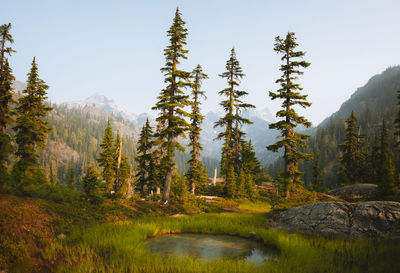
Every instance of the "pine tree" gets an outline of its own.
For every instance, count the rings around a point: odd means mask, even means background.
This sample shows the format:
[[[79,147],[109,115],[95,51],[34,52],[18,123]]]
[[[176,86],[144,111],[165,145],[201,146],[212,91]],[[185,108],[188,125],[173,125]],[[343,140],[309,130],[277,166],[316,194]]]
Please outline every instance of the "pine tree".
[[[85,175],[82,180],[82,188],[85,195],[88,200],[93,203],[100,203],[104,198],[104,191],[102,183],[99,179],[99,175],[97,171],[94,166],[90,164]]]
[[[393,198],[396,192],[395,183],[395,177],[393,163],[393,156],[390,148],[389,139],[388,133],[386,127],[386,123],[387,122],[383,121],[381,134],[380,141],[380,149],[379,166],[377,174],[378,178],[378,187],[377,191],[380,198],[385,199],[389,199]]]
[[[312,189],[315,191],[321,191],[322,189],[323,179],[324,173],[322,169],[321,171],[320,163],[321,159],[320,157],[320,153],[317,149],[316,154],[315,158],[314,156],[313,176]]]
[[[400,147],[400,109],[399,109],[397,113],[397,115],[395,121],[395,126],[396,130],[395,135],[397,137],[396,142],[396,146]],[[400,88],[397,92],[398,93],[397,97],[398,101],[397,104],[400,108]]]
[[[4,24],[0,26],[0,43],[1,47],[0,52],[0,71],[2,71],[5,64],[5,54],[9,54],[11,57],[11,53],[16,52],[10,47],[6,47],[6,43],[9,42],[7,43],[13,44],[14,42],[12,35],[10,34],[11,24],[12,23],[7,23],[9,24]]]
[[[247,174],[246,176],[245,185],[245,189],[247,197],[252,198],[255,194],[255,189],[254,176],[250,174]]]
[[[261,164],[257,158],[256,155],[251,139],[248,142],[244,141],[242,147],[243,145],[241,157],[242,159],[242,168],[246,174],[251,174],[256,179],[258,179],[261,175],[262,177],[263,170],[262,172]]]
[[[345,138],[344,143],[338,145],[342,153],[340,160],[340,166],[338,178],[339,178],[339,184],[346,185],[358,183],[364,183],[366,179],[364,179],[366,170],[365,165],[366,160],[367,162],[367,154],[365,150],[366,144],[365,140],[365,136],[360,134],[358,125],[357,124],[357,118],[354,113],[353,110],[351,114],[346,121]]]
[[[7,59],[6,59],[3,67],[0,71],[0,178],[0,185],[2,180],[6,175],[6,169],[5,164],[7,160],[10,153],[14,150],[12,144],[11,145],[12,139],[8,134],[6,130],[13,120],[12,117],[15,112],[11,109],[10,105],[15,102],[12,96],[13,91],[12,84],[15,79],[9,66]]]
[[[165,124],[163,130],[158,133],[158,138],[165,140],[164,145],[166,152],[166,161],[168,165],[168,170],[164,180],[163,197],[163,201],[168,202],[169,198],[172,178],[175,173],[176,165],[174,161],[175,148],[184,152],[184,147],[176,140],[180,136],[185,137],[185,132],[191,127],[185,119],[189,114],[183,109],[190,104],[188,98],[182,90],[192,85],[189,81],[192,73],[177,69],[181,59],[186,59],[188,51],[182,47],[186,44],[187,30],[184,26],[185,24],[178,9],[177,8],[172,25],[166,34],[170,39],[170,44],[164,51],[164,55],[166,59],[166,65],[161,69],[165,77],[164,82],[168,85],[161,92],[158,98],[159,100],[152,109],[161,111],[156,120],[161,124]]]
[[[126,195],[128,187],[126,183],[130,175],[131,168],[127,158],[122,152],[122,138],[119,133],[119,131],[117,131],[114,147],[114,169],[115,173],[114,180],[114,187],[113,189],[115,198],[118,199],[122,198]]]
[[[189,136],[190,140],[189,147],[191,147],[190,156],[191,154],[191,159],[188,161],[189,167],[188,171],[185,176],[190,186],[191,193],[194,195],[195,194],[196,184],[203,184],[207,183],[207,177],[205,181],[202,175],[204,167],[203,163],[200,161],[201,157],[201,153],[202,147],[199,141],[200,137],[201,130],[201,126],[204,116],[200,112],[200,98],[202,97],[206,98],[204,91],[200,90],[202,81],[203,80],[209,77],[205,74],[204,74],[200,65],[199,65],[193,70],[192,75],[194,79],[192,86],[192,104],[191,102],[192,112],[190,116],[191,122]]]
[[[311,126],[310,122],[302,116],[298,115],[292,107],[298,105],[306,108],[312,104],[306,101],[307,95],[303,95],[299,92],[303,90],[299,84],[295,83],[297,76],[304,74],[298,68],[306,68],[311,64],[301,59],[305,54],[303,51],[294,51],[298,45],[293,32],[288,32],[285,39],[280,38],[279,36],[275,38],[274,50],[278,53],[284,54],[280,59],[284,62],[279,69],[283,72],[282,77],[275,81],[280,84],[281,88],[276,92],[268,92],[272,100],[279,99],[283,99],[282,109],[276,113],[276,116],[283,119],[269,125],[269,129],[277,129],[281,131],[282,139],[266,148],[277,153],[279,148],[284,148],[284,156],[285,166],[284,171],[280,176],[283,180],[286,198],[290,198],[290,194],[294,185],[299,185],[301,182],[300,178],[302,174],[298,169],[298,160],[312,160],[312,154],[299,151],[298,147],[305,148],[307,145],[305,141],[311,135],[301,134],[293,130],[299,125],[303,125],[307,128]]]
[[[119,186],[117,190],[116,188],[117,198],[127,197],[129,187],[128,183],[132,183],[131,178],[131,166],[127,157],[123,154],[121,156],[121,162],[119,170]]]
[[[247,193],[245,188],[246,180],[246,176],[243,170],[244,169],[242,169],[237,179],[236,196],[240,198],[247,196]]]
[[[110,125],[110,119],[108,119],[107,126],[104,132],[103,142],[100,145],[102,151],[99,156],[97,160],[102,168],[102,177],[105,182],[106,186],[106,190],[107,194],[111,195],[114,190],[114,180],[115,176],[114,159],[114,152],[115,152],[113,144],[113,138],[112,129]]]
[[[75,174],[75,170],[73,166],[71,165],[73,164],[71,164],[69,169],[67,183],[67,187],[71,189],[75,188],[76,184]]]
[[[378,175],[379,168],[381,156],[380,153],[381,153],[380,138],[378,132],[375,136],[374,141],[369,159],[369,177],[368,182],[372,184],[377,184],[379,180]]]
[[[252,124],[251,121],[241,116],[242,111],[248,108],[254,108],[252,104],[243,103],[242,97],[248,94],[246,91],[239,90],[236,88],[240,85],[240,80],[245,76],[236,57],[236,54],[234,48],[232,48],[230,57],[226,63],[226,69],[227,71],[219,75],[222,78],[226,78],[228,85],[228,87],[220,91],[219,94],[227,98],[220,103],[226,114],[215,123],[214,127],[225,127],[225,131],[218,134],[217,139],[224,139],[224,144],[221,155],[221,176],[225,178],[228,187],[229,180],[227,176],[231,176],[230,171],[230,166],[233,166],[236,175],[240,175],[241,154],[243,139],[245,135],[241,128],[242,124]]]
[[[226,178],[226,185],[225,189],[226,191],[226,195],[231,198],[232,198],[236,197],[237,193],[237,178],[233,165],[229,165],[231,166],[228,166],[228,170]]]
[[[39,155],[38,151],[44,148],[48,133],[50,129],[47,127],[48,123],[46,120],[47,113],[53,109],[45,104],[46,96],[46,90],[49,88],[42,79],[39,78],[35,57],[33,59],[31,70],[28,74],[27,87],[23,92],[24,96],[20,97],[18,101],[16,124],[13,129],[16,133],[15,139],[18,146],[16,152],[17,160],[13,168],[13,175],[16,182],[26,183],[46,180],[43,171],[39,166]]]
[[[10,105],[15,102],[12,97],[13,91],[12,84],[15,79],[13,75],[7,59],[5,57],[6,52],[10,56],[12,52],[16,52],[11,48],[5,46],[6,42],[13,43],[13,39],[10,33],[11,24],[9,24],[0,26],[0,42],[1,46],[0,57],[0,185],[7,180],[6,168],[5,164],[9,155],[13,150],[11,142],[11,137],[8,135],[6,130],[12,121],[12,116],[14,113]]]
[[[152,183],[151,179],[155,179],[152,177],[153,173],[152,167],[153,168],[154,162],[152,151],[154,145],[154,141],[152,139],[153,135],[152,128],[148,119],[147,119],[145,124],[143,125],[138,142],[137,150],[137,154],[136,160],[137,162],[136,175],[141,194],[145,196],[145,187],[149,192]]]

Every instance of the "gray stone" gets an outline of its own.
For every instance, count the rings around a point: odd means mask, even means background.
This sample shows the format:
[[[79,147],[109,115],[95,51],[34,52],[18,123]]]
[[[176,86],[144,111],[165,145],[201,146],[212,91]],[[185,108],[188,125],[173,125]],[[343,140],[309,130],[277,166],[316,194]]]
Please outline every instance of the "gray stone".
[[[347,204],[340,202],[323,202],[310,204],[294,208],[280,213],[272,224],[273,227],[285,229],[291,231],[313,234],[317,234],[329,237],[342,237],[361,238],[376,237],[380,238],[391,237],[391,238],[400,237],[400,203],[387,201],[370,201],[372,202],[354,203]]]
[[[377,186],[376,184],[353,184],[355,185],[351,185],[335,189],[328,192],[328,194],[345,200],[354,200],[366,198],[371,197],[375,190],[376,190]]]

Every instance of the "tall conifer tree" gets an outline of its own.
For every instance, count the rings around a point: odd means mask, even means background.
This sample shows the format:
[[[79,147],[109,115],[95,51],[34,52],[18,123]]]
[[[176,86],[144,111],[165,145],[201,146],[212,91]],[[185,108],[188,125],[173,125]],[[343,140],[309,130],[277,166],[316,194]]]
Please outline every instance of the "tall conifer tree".
[[[3,67],[5,63],[5,54],[7,54],[11,55],[11,53],[16,52],[10,47],[6,47],[6,43],[9,42],[7,43],[13,44],[14,42],[12,35],[10,33],[11,27],[11,23],[7,23],[9,24],[4,24],[0,26],[0,71],[3,70]]]
[[[379,167],[377,171],[378,182],[378,186],[377,193],[380,198],[385,199],[393,198],[396,192],[395,183],[395,174],[393,164],[393,155],[390,148],[389,139],[385,121],[383,121],[381,134],[380,139]]]
[[[339,144],[342,154],[340,161],[341,165],[339,171],[338,179],[339,184],[346,185],[365,182],[365,167],[367,159],[367,154],[365,150],[366,144],[365,140],[365,136],[360,134],[360,130],[357,124],[357,119],[353,110],[351,114],[346,121],[345,139],[343,144]]]
[[[236,175],[240,175],[240,158],[244,133],[241,129],[242,124],[251,124],[251,121],[241,116],[242,110],[255,107],[251,104],[243,103],[242,97],[249,94],[245,91],[237,89],[240,84],[240,80],[245,76],[236,57],[236,54],[234,48],[232,48],[230,57],[226,63],[226,71],[218,76],[227,79],[228,87],[220,91],[219,94],[227,98],[220,103],[225,112],[225,116],[221,118],[215,123],[214,127],[225,127],[225,131],[221,132],[217,137],[219,139],[224,139],[224,145],[222,149],[221,160],[221,175],[228,181],[228,176],[232,176],[231,173],[230,166],[233,166]]]
[[[195,195],[196,183],[205,184],[203,173],[205,168],[201,161],[201,154],[202,146],[199,141],[200,137],[201,127],[202,122],[204,118],[200,111],[200,98],[202,97],[206,98],[204,91],[200,90],[201,88],[202,80],[206,79],[209,77],[202,71],[202,67],[199,65],[193,70],[192,75],[194,79],[192,86],[192,112],[190,116],[191,121],[191,125],[189,135],[190,141],[189,145],[191,149],[190,153],[191,157],[189,161],[189,168],[186,177],[190,185],[191,194]]]
[[[320,191],[322,190],[323,178],[324,173],[320,166],[321,164],[320,152],[317,150],[315,154],[317,155],[314,158],[313,174],[312,189],[315,191]]]
[[[189,124],[184,118],[190,116],[184,109],[189,103],[188,96],[184,94],[184,89],[191,86],[190,79],[192,73],[177,69],[181,60],[187,58],[188,51],[182,47],[186,45],[187,29],[184,27],[185,23],[182,19],[179,10],[177,9],[171,26],[167,33],[170,43],[164,51],[164,55],[166,59],[166,65],[161,69],[165,77],[164,82],[168,85],[161,92],[158,98],[159,99],[153,109],[161,111],[156,120],[161,124],[165,124],[165,128],[158,133],[158,138],[165,140],[163,144],[166,150],[166,162],[168,165],[168,170],[164,180],[163,197],[163,201],[169,201],[170,195],[171,182],[176,170],[176,165],[174,161],[175,148],[184,151],[184,147],[176,140],[180,136],[185,137],[185,133],[189,128]]]
[[[397,93],[398,93],[397,97],[398,101],[397,104],[399,108],[395,121],[395,126],[396,130],[395,134],[396,138],[396,145],[399,149],[400,147],[400,88]]]
[[[71,189],[75,188],[76,184],[75,174],[75,170],[73,166],[73,164],[71,161],[70,167],[68,172],[67,185],[70,189]]]
[[[152,128],[148,119],[147,119],[145,124],[143,125],[138,142],[137,150],[138,156],[137,154],[136,160],[138,164],[136,171],[136,175],[138,183],[139,188],[142,195],[146,194],[145,193],[145,187],[149,191],[154,178],[154,162],[152,150],[154,145],[154,141],[152,139],[153,135]]]
[[[107,126],[104,133],[103,141],[100,145],[102,151],[99,156],[97,160],[102,168],[102,177],[106,184],[106,191],[108,195],[111,195],[111,192],[114,191],[115,166],[114,159],[114,155],[115,151],[114,147],[112,129],[110,125],[110,119],[108,119]]]
[[[15,79],[9,66],[7,58],[5,62],[1,71],[0,72],[0,178],[0,183],[3,177],[5,179],[6,171],[5,164],[9,155],[13,150],[12,141],[10,137],[7,132],[7,128],[11,123],[15,112],[11,108],[11,104],[15,102],[12,96],[13,91],[12,84]]]
[[[84,193],[86,197],[91,203],[95,203],[96,204],[100,202],[104,199],[104,192],[103,185],[99,179],[99,175],[97,171],[94,166],[90,164],[85,175],[82,180],[82,188]]]
[[[12,117],[14,113],[10,105],[15,102],[13,99],[13,91],[12,84],[15,79],[13,75],[7,59],[5,57],[6,53],[10,55],[13,51],[11,47],[6,47],[6,42],[13,43],[13,39],[10,33],[11,24],[10,24],[0,26],[0,42],[1,46],[0,57],[0,184],[6,180],[6,170],[5,163],[9,155],[13,150],[11,143],[11,137],[8,135],[6,130],[8,125],[12,122]]]
[[[115,140],[114,149],[114,169],[115,173],[114,180],[114,184],[113,188],[115,196],[113,196],[117,199],[123,198],[126,194],[128,189],[127,182],[128,177],[129,179],[131,167],[126,156],[122,152],[123,145],[122,136],[121,137],[118,130]]]
[[[274,50],[279,54],[283,55],[281,59],[283,63],[280,68],[283,74],[276,82],[280,84],[281,88],[277,90],[277,93],[268,92],[272,100],[279,99],[283,99],[282,110],[278,111],[275,116],[282,119],[269,125],[269,129],[277,129],[281,131],[282,139],[266,148],[277,153],[279,148],[284,148],[284,156],[285,166],[284,171],[280,176],[284,183],[286,198],[290,198],[290,194],[294,185],[301,183],[301,177],[302,173],[298,169],[298,160],[311,160],[313,155],[300,151],[298,147],[305,148],[307,145],[305,141],[311,135],[301,134],[294,130],[298,125],[302,125],[308,128],[312,125],[307,119],[297,114],[292,106],[298,105],[304,108],[308,107],[312,104],[306,101],[308,95],[303,95],[299,92],[303,90],[298,83],[293,82],[304,73],[298,69],[309,67],[310,64],[302,59],[306,52],[300,51],[295,51],[298,45],[293,32],[288,32],[284,39],[278,36],[275,40]]]
[[[27,87],[23,92],[23,96],[19,98],[18,102],[16,124],[14,128],[16,135],[15,139],[18,146],[16,153],[17,159],[13,169],[14,178],[19,182],[24,182],[36,180],[44,180],[43,170],[39,166],[39,155],[38,151],[44,148],[47,135],[50,130],[47,126],[48,122],[45,120],[48,113],[52,108],[47,106],[45,102],[48,87],[43,80],[39,78],[37,65],[34,57],[31,69],[28,74]]]

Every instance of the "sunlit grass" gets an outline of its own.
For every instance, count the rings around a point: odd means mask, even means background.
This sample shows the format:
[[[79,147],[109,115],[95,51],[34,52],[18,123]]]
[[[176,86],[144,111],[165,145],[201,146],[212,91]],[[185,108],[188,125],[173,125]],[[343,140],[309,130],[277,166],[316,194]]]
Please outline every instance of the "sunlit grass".
[[[400,252],[400,240],[364,240],[360,241],[324,239],[320,237],[314,238],[267,229],[267,217],[263,214],[220,213],[222,214],[202,214],[178,217],[144,217],[132,222],[122,222],[115,224],[103,224],[93,226],[83,231],[76,229],[68,235],[68,239],[52,243],[44,254],[45,258],[56,267],[55,272],[253,272],[397,272],[400,267],[398,256]],[[209,261],[200,260],[195,258],[170,256],[166,258],[157,254],[150,254],[146,247],[146,239],[159,234],[177,232],[196,232],[220,234],[228,234],[246,237],[252,237],[267,244],[277,246],[281,253],[278,259],[269,260],[260,265],[240,260],[217,259]]]
[[[247,199],[244,199],[244,200],[240,202],[238,207],[240,211],[246,212],[257,213],[266,213],[271,211],[271,207],[270,203],[257,200],[258,201],[251,201]]]

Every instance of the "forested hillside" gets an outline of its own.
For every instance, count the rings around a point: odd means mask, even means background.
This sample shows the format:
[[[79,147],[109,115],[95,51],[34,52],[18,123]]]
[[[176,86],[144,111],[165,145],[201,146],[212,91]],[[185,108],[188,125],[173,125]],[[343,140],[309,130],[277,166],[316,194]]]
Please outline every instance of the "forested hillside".
[[[392,151],[396,151],[395,146],[395,134],[394,121],[398,110],[397,103],[397,93],[400,89],[400,66],[390,67],[380,74],[373,77],[368,81],[366,85],[360,88],[352,95],[350,99],[343,103],[339,110],[323,121],[317,128],[313,129],[313,136],[308,142],[310,148],[307,150],[316,155],[317,151],[320,153],[320,164],[321,168],[324,172],[325,182],[325,187],[332,188],[341,183],[337,178],[338,165],[340,153],[339,144],[343,143],[345,136],[345,121],[353,110],[358,120],[358,125],[360,128],[360,134],[365,135],[365,139],[368,144],[367,151],[370,154],[372,150],[374,140],[381,130],[383,120],[385,119]],[[303,177],[306,185],[310,185],[314,181],[313,172],[314,161],[301,163],[301,168],[305,173]],[[270,171],[274,175],[281,169],[282,161],[280,158],[274,165],[270,167]],[[394,166],[399,166],[399,152],[394,152]]]
[[[107,125],[107,120],[109,116],[115,136],[117,129],[123,137],[122,151],[127,157],[131,165],[135,167],[136,143],[137,129],[133,125],[119,117],[116,117],[101,109],[87,106],[86,107],[69,109],[65,106],[60,106],[52,103],[53,111],[50,112],[48,117],[49,125],[52,130],[49,134],[48,145],[41,153],[41,162],[50,178],[52,175],[55,182],[66,183],[72,171],[77,182],[80,180],[90,162],[97,166],[98,162],[96,160],[100,152],[100,144],[103,138],[104,132]]]

